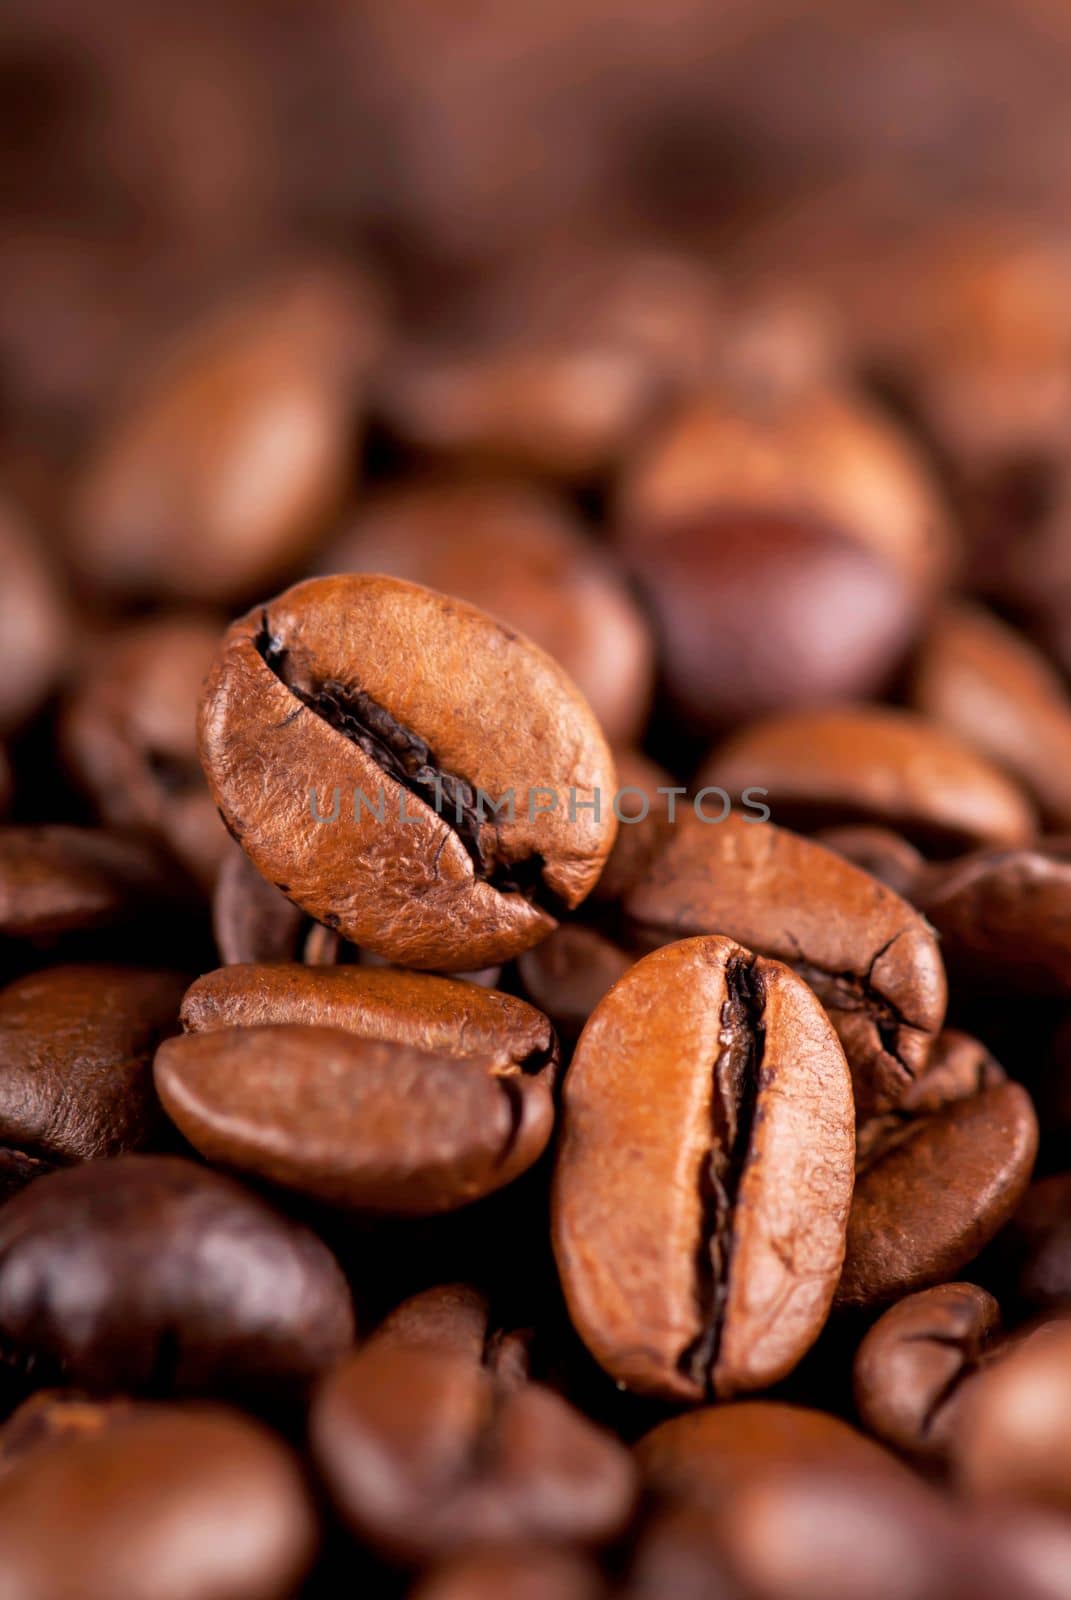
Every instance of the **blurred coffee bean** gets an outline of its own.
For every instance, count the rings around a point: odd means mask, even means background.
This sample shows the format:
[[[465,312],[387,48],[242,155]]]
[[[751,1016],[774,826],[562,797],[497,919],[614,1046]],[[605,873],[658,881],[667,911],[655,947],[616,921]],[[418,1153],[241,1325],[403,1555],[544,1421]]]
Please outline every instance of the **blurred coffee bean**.
[[[625,1525],[635,1494],[635,1471],[628,1451],[553,1392],[536,1384],[505,1390],[490,1372],[467,1356],[375,1342],[326,1376],[314,1399],[311,1420],[312,1456],[340,1513],[357,1534],[390,1556],[415,1564],[473,1546],[525,1539],[558,1543],[600,1544],[613,1538]]]
[[[874,825],[859,824],[821,829],[816,836],[817,841],[840,854],[909,901],[915,882],[925,865],[924,857],[912,844],[893,830]]]
[[[777,826],[734,813],[718,824],[687,813],[671,831],[666,845],[623,899],[623,908],[631,929],[643,945],[720,931],[765,955],[793,966],[814,990],[836,1028],[852,1071],[856,1113],[860,1119],[899,1103],[912,1081],[924,1071],[933,1041],[945,1017],[946,987],[940,954],[931,929],[905,901],[833,852]]]
[[[176,615],[131,625],[113,633],[92,647],[67,702],[60,731],[61,745],[72,772],[91,798],[102,820],[111,826],[141,830],[160,841],[209,890],[213,885],[228,842],[206,785],[197,756],[197,710],[202,685],[214,659],[222,629],[210,620]]]
[[[614,791],[613,759],[586,703],[560,668],[534,646],[476,609],[399,579],[358,575],[310,580],[241,619],[228,631],[205,689],[201,712],[201,753],[210,785],[228,825],[262,873],[318,920],[387,959],[409,966],[467,971],[516,955],[553,929],[558,912],[577,906],[595,884],[617,831],[614,814],[589,810]],[[326,788],[338,805],[316,813],[309,799]],[[415,658],[426,664],[418,680],[410,671]]]
[[[514,1600],[603,1600],[607,1587],[596,1566],[579,1554],[547,1545],[507,1544],[497,1549],[478,1550],[458,1556],[434,1568],[411,1592],[412,1600],[500,1600],[504,1594]]]
[[[78,934],[96,935],[158,918],[162,906],[172,910],[177,887],[157,852],[145,841],[115,832],[56,824],[0,827],[0,934],[8,938],[50,944]]]
[[[365,371],[382,343],[382,314],[376,290],[354,272],[312,268],[270,285],[205,318],[142,374],[127,409],[101,436],[76,489],[70,551],[80,570],[98,586],[121,597],[228,603],[247,598],[291,573],[315,546],[350,481]]]
[[[860,542],[803,512],[738,504],[695,513],[623,545],[625,558],[650,606],[657,631],[663,680],[673,711],[691,732],[712,733],[785,708],[850,698],[881,689],[907,647],[916,628],[915,604],[903,574]]]
[[[516,1064],[473,1048],[459,1059],[446,1049],[428,1050],[406,1043],[355,1035],[335,1027],[282,1025],[220,1028],[167,1041],[157,1053],[154,1080],[166,1111],[192,1145],[213,1162],[338,1206],[388,1213],[419,1215],[451,1210],[498,1189],[528,1169],[544,1151],[553,1127],[552,1073],[539,1058]]]
[[[1066,1513],[1071,1503],[1071,1455],[1068,1445],[1071,1404],[1071,1325],[1055,1323],[1042,1326],[978,1378],[965,1402],[955,1440],[955,1461],[960,1484],[969,1495],[1054,1507]]]
[[[5,668],[0,680],[0,736],[13,731],[35,713],[67,667],[70,650],[69,631],[70,624],[55,568],[36,533],[25,527],[13,508],[0,504],[0,570],[4,575],[0,590],[0,636],[4,640]]]
[[[676,786],[670,774],[638,752],[625,747],[614,752],[617,781],[614,809],[619,825],[616,839],[599,880],[592,892],[592,902],[617,902],[640,875],[663,842],[670,826],[670,806],[676,817],[676,801],[683,793],[683,786]]]
[[[0,990],[0,1140],[4,1145],[54,1164],[87,1161],[139,1148],[150,1141],[160,1117],[152,1085],[152,1057],[161,1038],[178,1029],[178,1008],[185,981],[180,974],[88,964],[50,968],[19,979]]]
[[[1031,1185],[1003,1233],[995,1243],[987,1261],[996,1278],[1001,1296],[1006,1297],[1020,1315],[1056,1314],[1071,1306],[1071,1174],[1062,1172],[1042,1178]]]
[[[25,1458],[75,1439],[93,1437],[129,1420],[136,1406],[145,1409],[145,1404],[124,1398],[96,1399],[71,1389],[41,1389],[19,1405],[0,1427],[0,1474],[5,1473]]]
[[[632,740],[641,732],[649,709],[654,663],[649,625],[631,596],[611,554],[593,545],[565,505],[531,488],[505,481],[448,481],[399,485],[370,502],[318,561],[320,571],[384,573],[460,597],[523,632],[563,666],[588,701],[610,743]]]
[[[220,959],[227,964],[275,962],[306,958],[310,952],[309,941],[313,931],[319,927],[257,871],[240,846],[235,844],[229,849],[225,849],[216,879],[212,903],[213,934]],[[338,943],[337,936],[323,929],[333,943],[332,960]]]
[[[504,1328],[494,1320],[488,1296],[468,1284],[440,1284],[409,1297],[389,1312],[372,1335],[374,1342],[460,1355],[484,1366],[503,1390],[521,1387],[530,1377],[530,1339],[523,1330]]]
[[[789,969],[719,936],[686,940],[656,951],[634,966],[596,1008],[581,1037],[564,1084],[562,1137],[555,1176],[552,1223],[555,1254],[572,1320],[593,1355],[618,1382],[645,1393],[694,1402],[712,1395],[725,1398],[771,1385],[794,1367],[822,1330],[841,1265],[854,1157],[854,1122],[850,1076],[837,1038],[810,989]]]
[[[685,1502],[665,1505],[642,1522],[637,1543],[618,1591],[621,1600],[656,1600],[671,1594],[678,1600],[743,1600],[743,1591],[729,1572],[722,1544],[705,1508]]]
[[[991,1295],[971,1283],[945,1283],[902,1299],[882,1315],[865,1336],[856,1355],[853,1378],[856,1407],[864,1424],[879,1438],[913,1458],[936,1463],[948,1461],[967,1389],[1000,1335],[1000,1308]]]
[[[353,1315],[346,1283],[335,1260],[319,1239],[231,1180],[176,1157],[128,1156],[95,1162],[40,1178],[0,1209],[0,1333],[9,1349],[59,1365],[67,1380],[95,1392],[226,1392],[282,1398],[344,1352],[353,1341]]]
[[[0,1478],[0,1540],[4,1549],[5,1582],[11,1595],[54,1600],[78,1594],[108,1595],[109,1600],[287,1600],[311,1563],[317,1542],[316,1516],[298,1467],[285,1446],[255,1422],[222,1407],[137,1407],[98,1433],[72,1437],[33,1454]]]
[[[844,1268],[836,1296],[840,1305],[877,1305],[955,1277],[1000,1230],[1017,1208],[1031,1176],[1038,1143],[1038,1124],[1029,1094],[1015,1082],[981,1085],[976,1093],[933,1110],[891,1112],[860,1131],[859,1164],[848,1227]]]
[[[946,607],[934,621],[915,662],[912,701],[920,712],[959,736],[974,749],[1018,778],[1036,801],[1044,820],[1056,831],[1071,825],[1071,699],[1058,675],[1027,640],[979,608],[960,604]]]
[[[563,1039],[575,1040],[595,1008],[614,983],[625,974],[634,963],[634,955],[599,931],[578,923],[562,925],[532,950],[517,959],[517,973],[525,994],[541,1011],[545,1011]]]
[[[748,788],[763,787],[775,820],[786,826],[813,828],[845,823],[871,823],[890,827],[923,846],[946,855],[981,845],[1012,846],[1027,843],[1035,831],[1032,809],[1019,787],[955,736],[915,713],[886,707],[860,706],[787,712],[739,730],[714,751],[701,770],[695,783],[718,785],[737,796]]]

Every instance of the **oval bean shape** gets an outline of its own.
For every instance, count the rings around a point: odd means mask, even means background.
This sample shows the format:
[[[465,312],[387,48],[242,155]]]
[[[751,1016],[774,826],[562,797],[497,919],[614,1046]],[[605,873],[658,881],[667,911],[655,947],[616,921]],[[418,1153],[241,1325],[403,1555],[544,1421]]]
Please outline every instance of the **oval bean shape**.
[[[216,1030],[166,1041],[155,1059],[156,1086],[166,1110],[190,1142],[209,1159],[340,1206],[403,1214],[426,1214],[452,1209],[504,1186],[530,1167],[546,1147],[554,1122],[550,1076],[477,1054],[461,1060],[401,1043],[357,1037],[340,1029],[283,1025]]]
[[[241,1185],[181,1158],[125,1155],[41,1177],[0,1208],[0,1335],[9,1351],[62,1366],[66,1381],[99,1392],[280,1392],[301,1386],[350,1347],[354,1334],[353,1313],[347,1284],[333,1255],[315,1234],[279,1213]]]
[[[623,901],[624,910],[644,943],[722,932],[752,950],[792,966],[817,993],[838,1033],[852,1071],[856,1110],[860,1119],[898,1102],[923,1070],[945,1014],[947,991],[940,951],[932,930],[906,901],[837,854],[773,824],[748,820],[734,814],[718,825],[706,825],[690,816],[674,829],[668,843]]]
[[[789,968],[750,952],[726,937],[690,939],[654,952],[630,970],[596,1008],[582,1035],[563,1089],[563,1134],[554,1183],[552,1232],[557,1262],[572,1320],[591,1351],[613,1377],[631,1388],[679,1400],[725,1397],[765,1387],[787,1373],[811,1345],[826,1320],[842,1259],[854,1164],[854,1116],[849,1071],[835,1034],[813,993]]]
[[[515,1066],[531,1072],[557,1065],[557,1040],[545,1015],[519,998],[462,981],[399,969],[343,966],[314,968],[294,963],[273,965],[239,965],[221,968],[198,979],[187,992],[180,1009],[183,1026],[192,1033],[228,1028],[283,1024],[317,1025],[456,1057],[487,1056],[502,1070]]]
[[[575,907],[593,888],[615,837],[613,760],[590,709],[561,669],[535,645],[472,607],[401,580],[355,575],[306,581],[231,625],[205,688],[200,719],[201,756],[217,803],[232,831],[262,873],[310,915],[386,959],[411,967],[473,970],[521,952],[555,927],[555,910]],[[332,823],[334,790],[338,791],[339,815]]]
[[[3,1594],[13,1600],[63,1600],[80,1595],[119,1600],[286,1600],[313,1560],[317,1519],[299,1469],[286,1447],[255,1422],[223,1407],[141,1406],[97,1432],[64,1440],[42,1451],[0,1479],[0,1543],[3,1549]]]
[[[1013,781],[951,733],[915,713],[882,706],[849,706],[835,709],[790,712],[751,724],[715,750],[696,779],[698,785],[718,785],[737,795],[747,786],[764,788],[774,817],[781,825],[809,827],[864,822],[886,825],[946,855],[985,844],[1017,845],[1031,838],[1036,820],[1024,794]]]

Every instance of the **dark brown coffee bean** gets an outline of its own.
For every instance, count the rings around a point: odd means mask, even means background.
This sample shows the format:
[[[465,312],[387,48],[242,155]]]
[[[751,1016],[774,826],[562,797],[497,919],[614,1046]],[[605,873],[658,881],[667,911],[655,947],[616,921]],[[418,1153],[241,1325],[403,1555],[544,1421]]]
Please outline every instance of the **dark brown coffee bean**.
[[[743,1600],[743,1591],[728,1570],[723,1548],[706,1507],[683,1502],[665,1505],[644,1520],[623,1581],[615,1593],[622,1600],[661,1600],[670,1594],[677,1600]]]
[[[0,934],[13,939],[50,943],[68,935],[96,933],[137,923],[159,915],[159,906],[174,904],[177,887],[156,852],[146,842],[108,831],[51,824],[0,828]]]
[[[514,1600],[602,1600],[607,1593],[606,1584],[595,1565],[578,1554],[545,1545],[508,1544],[498,1549],[477,1550],[442,1563],[411,1591],[411,1600],[500,1600],[507,1594]]]
[[[926,865],[924,857],[911,843],[892,830],[872,825],[847,825],[821,830],[816,836],[818,842],[840,854],[906,899],[910,901],[916,881]]]
[[[860,1130],[860,1164],[848,1227],[844,1272],[837,1292],[840,1305],[877,1305],[956,1276],[1013,1215],[1030,1179],[1038,1143],[1037,1121],[1029,1094],[1018,1084],[1004,1081],[933,1111],[891,1113],[872,1128]]]
[[[337,1028],[280,1025],[218,1029],[166,1041],[156,1056],[155,1083],[165,1109],[188,1140],[210,1160],[336,1205],[389,1213],[425,1214],[454,1209],[506,1185],[531,1166],[545,1148],[553,1127],[552,1072],[476,1051],[459,1060],[444,1050],[428,1051],[406,1043],[357,1036]]]
[[[376,1342],[327,1376],[313,1401],[310,1438],[315,1461],[339,1512],[359,1536],[388,1555],[417,1563],[471,1546],[523,1539],[597,1544],[613,1538],[625,1524],[635,1493],[635,1472],[629,1452],[554,1393],[536,1384],[505,1390],[490,1373],[467,1357]]]
[[[1071,701],[1058,674],[1028,640],[982,609],[962,603],[946,606],[933,623],[915,664],[912,698],[917,709],[964,740],[978,752],[1016,777],[1034,798],[1045,821],[1055,830],[1071,828]]]
[[[822,1467],[839,1469],[848,1473],[884,1476],[904,1473],[897,1459],[845,1422],[825,1412],[774,1401],[748,1401],[729,1406],[707,1406],[675,1417],[657,1426],[640,1440],[635,1449],[645,1487],[659,1496],[716,1507],[726,1502],[744,1483],[791,1470],[809,1471]]]
[[[523,486],[485,481],[401,485],[364,507],[352,527],[321,557],[321,571],[383,573],[455,595],[525,633],[563,667],[587,699],[607,739],[613,744],[641,734],[650,704],[654,662],[650,629],[609,554],[589,541],[564,504]]]
[[[1023,1315],[1055,1314],[1071,1306],[1071,1172],[1046,1176],[1030,1186],[1007,1228],[994,1245],[994,1266],[998,1275],[1002,1297],[1006,1296]]]
[[[397,580],[359,575],[309,581],[243,619],[230,629],[206,688],[201,720],[202,756],[215,796],[231,829],[263,874],[314,917],[385,958],[410,966],[464,970],[491,964],[532,945],[556,925],[550,907],[575,907],[593,887],[615,837],[613,761],[588,708],[558,667],[536,647],[467,605]],[[331,789],[340,803],[336,822],[316,821],[309,794],[322,796],[329,819]],[[515,821],[486,808],[502,806],[514,795]]]
[[[176,1157],[124,1156],[41,1177],[0,1209],[0,1334],[11,1351],[60,1364],[68,1381],[94,1391],[280,1391],[304,1383],[346,1350],[353,1340],[353,1315],[346,1283],[332,1255],[314,1234],[284,1217],[236,1183]]]
[[[485,1367],[504,1390],[520,1387],[530,1377],[530,1340],[522,1330],[506,1330],[495,1324],[487,1296],[468,1284],[442,1284],[415,1294],[395,1307],[374,1331],[373,1340],[414,1348],[457,1354]]]
[[[639,1390],[693,1402],[713,1393],[723,1398],[765,1386],[786,1374],[813,1343],[826,1319],[840,1267],[854,1163],[854,1120],[850,1076],[836,1037],[813,993],[787,966],[755,956],[726,937],[690,939],[654,952],[632,968],[595,1010],[579,1042],[563,1091],[563,1134],[555,1177],[552,1224],[555,1252],[572,1320],[591,1351],[618,1382]]]
[[[881,1439],[915,1459],[939,1463],[947,1462],[968,1388],[1000,1335],[1000,1307],[990,1294],[970,1283],[946,1283],[903,1299],[886,1311],[868,1332],[857,1352],[853,1374],[855,1403],[862,1422]]]
[[[579,923],[570,923],[560,927],[532,950],[517,959],[517,973],[524,991],[535,1006],[549,1015],[557,1031],[566,1039],[576,1039],[597,1004],[634,963],[634,955],[598,931]]]
[[[791,512],[750,508],[745,504],[715,511],[669,527],[625,546],[624,555],[649,603],[659,636],[663,676],[674,711],[690,730],[710,734],[772,712],[865,694],[881,685],[909,643],[915,627],[915,603],[903,576],[839,529]]]
[[[1071,1451],[1068,1446],[1071,1418],[1071,1327],[1063,1322],[1044,1325],[978,1378],[964,1404],[955,1442],[955,1459],[960,1485],[971,1495],[1049,1506],[1066,1512],[1071,1505]]]
[[[63,1165],[133,1151],[148,1142],[160,1117],[152,1084],[152,1057],[161,1038],[178,1029],[178,1009],[185,981],[180,974],[89,964],[47,969],[19,979],[0,991],[0,1144],[50,1163]]]
[[[342,1029],[369,1040],[381,1040],[462,1059],[476,1055],[491,1061],[499,1073],[555,1071],[558,1045],[546,1016],[516,997],[455,979],[397,969],[358,966],[313,968],[283,963],[267,966],[234,965],[201,976],[188,990],[181,1007],[182,1024],[188,1032],[282,1024],[300,1024]]]
[[[935,863],[918,878],[911,897],[940,934],[945,961],[954,978],[964,984],[984,987],[998,982],[1002,990],[1030,994],[1071,996],[1071,838],[1060,838],[1017,849],[978,850],[949,863]]]
[[[161,360],[127,410],[104,434],[76,490],[72,550],[79,567],[96,582],[123,595],[226,602],[240,599],[278,581],[306,554],[336,507],[351,473],[350,455],[363,365],[379,339],[378,314],[361,279],[314,269],[211,315]]]
[[[852,1071],[856,1109],[859,1120],[900,1101],[914,1079],[923,1072],[945,1012],[946,986],[938,944],[923,918],[891,890],[816,843],[768,823],[733,814],[717,825],[686,814],[670,832],[668,843],[623,900],[624,910],[638,937],[648,944],[703,933],[723,932],[753,950],[793,966],[820,997],[840,1037]]]
[[[0,586],[0,638],[4,639],[5,667],[0,683],[0,737],[13,731],[29,719],[56,685],[66,664],[69,649],[68,619],[55,572],[38,538],[24,525],[11,507],[0,503],[0,569],[4,580]]]
[[[947,573],[953,548],[949,520],[923,462],[910,440],[885,417],[852,395],[808,384],[782,387],[765,383],[762,390],[708,392],[685,402],[631,459],[620,494],[620,517],[629,539],[657,542],[662,528],[723,513],[754,513],[759,525],[765,512],[841,531],[905,581],[910,594],[929,593]],[[817,629],[817,608],[826,603],[816,595],[813,641],[829,659],[831,640],[853,641],[862,667],[862,634],[847,632],[844,620],[829,610],[836,631],[826,640]],[[865,567],[856,567],[859,600],[869,595]],[[765,582],[773,588],[773,573],[757,573],[756,598]],[[854,569],[844,566],[845,581]],[[763,631],[770,638],[769,617]]]
[[[213,931],[220,959],[227,964],[293,961],[303,958],[311,932],[322,925],[314,923],[260,874],[237,844],[225,851],[216,880],[212,905]],[[337,936],[324,929],[324,933],[337,944]]]
[[[1030,805],[1017,785],[952,734],[912,712],[885,707],[860,706],[823,710],[801,710],[758,722],[728,739],[704,764],[696,783],[718,785],[737,796],[746,788],[763,787],[774,818],[783,825],[810,828],[864,822],[887,826],[944,855],[986,844],[1012,846],[1027,842],[1035,830]]]
[[[158,839],[210,890],[228,843],[199,765],[197,747],[197,710],[201,687],[218,648],[220,628],[212,621],[175,616],[134,624],[105,638],[91,650],[66,707],[60,736],[69,767],[91,798],[102,820],[113,827],[139,829]]]
[[[311,1563],[317,1543],[316,1518],[299,1469],[284,1446],[258,1424],[225,1408],[144,1406],[100,1432],[71,1437],[33,1455],[0,1478],[0,1540],[4,1553],[4,1582],[10,1596],[61,1600],[78,1595],[108,1596],[110,1600],[287,1600]]]
[[[663,845],[671,827],[669,806],[673,800],[673,817],[677,815],[676,804],[681,797],[681,789],[667,772],[637,752],[626,748],[614,751],[618,785],[614,806],[619,825],[614,845],[592,894],[594,902],[612,902],[620,899],[643,872],[654,855]],[[668,792],[675,788],[675,797]]]

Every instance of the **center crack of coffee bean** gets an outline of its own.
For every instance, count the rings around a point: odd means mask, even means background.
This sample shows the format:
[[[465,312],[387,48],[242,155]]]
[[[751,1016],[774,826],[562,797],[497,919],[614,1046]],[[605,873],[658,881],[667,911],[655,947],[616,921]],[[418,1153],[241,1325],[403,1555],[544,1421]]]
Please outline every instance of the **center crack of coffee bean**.
[[[287,647],[272,631],[265,611],[254,645],[268,668],[298,701],[364,752],[382,772],[429,807],[455,832],[473,863],[476,877],[501,893],[515,893],[557,915],[564,909],[543,882],[545,858],[536,852],[518,861],[499,862],[485,849],[483,823],[477,791],[467,780],[440,767],[428,742],[399,722],[365,691],[329,678],[318,684],[299,682]]]
[[[751,1142],[765,1042],[763,982],[754,961],[739,956],[728,963],[725,975],[728,994],[721,1011],[721,1050],[713,1065],[711,1107],[711,1149],[699,1173],[702,1226],[697,1261],[697,1297],[703,1329],[679,1357],[680,1371],[709,1390],[720,1343],[728,1295],[736,1198]]]

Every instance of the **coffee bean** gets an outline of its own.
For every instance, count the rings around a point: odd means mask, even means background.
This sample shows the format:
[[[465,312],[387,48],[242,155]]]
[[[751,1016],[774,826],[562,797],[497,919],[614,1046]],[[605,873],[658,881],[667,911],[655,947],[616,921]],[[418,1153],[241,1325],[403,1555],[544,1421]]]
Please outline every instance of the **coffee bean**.
[[[466,1553],[440,1565],[412,1591],[412,1600],[499,1600],[506,1594],[513,1600],[605,1600],[606,1586],[594,1564],[577,1554],[545,1545],[519,1544]]]
[[[13,789],[13,780],[11,772],[9,758],[1,745],[0,748],[0,822],[6,817],[11,805]]]
[[[156,851],[141,840],[109,831],[60,825],[0,827],[0,934],[12,939],[51,943],[76,934],[95,934],[149,920],[163,905],[172,910],[178,889]]]
[[[18,979],[0,991],[0,1144],[54,1165],[85,1161],[136,1149],[149,1142],[160,1116],[152,1084],[152,1057],[161,1038],[178,1029],[178,1008],[185,981],[179,974],[88,964],[56,967]]]
[[[316,1518],[298,1468],[286,1448],[259,1425],[224,1407],[138,1407],[99,1432],[71,1436],[35,1453],[0,1478],[0,1541],[4,1550],[4,1579],[9,1595],[54,1600],[78,1594],[108,1596],[110,1600],[287,1600],[311,1563],[316,1543]]]
[[[336,1205],[389,1213],[425,1214],[454,1209],[505,1185],[527,1170],[544,1150],[553,1128],[552,1074],[538,1065],[528,1067],[474,1052],[459,1060],[443,1050],[427,1051],[410,1044],[357,1036],[336,1028],[280,1024],[216,1029],[167,1041],[156,1056],[155,1085],[166,1110],[189,1141],[210,1160]]]
[[[875,1305],[952,1278],[971,1262],[1013,1214],[1029,1182],[1037,1149],[1037,1122],[1030,1097],[1019,1084],[1004,1081],[936,1109],[891,1113],[860,1133],[860,1163],[848,1226],[844,1270],[836,1296],[841,1305]]]
[[[827,849],[776,826],[734,814],[715,826],[686,815],[672,831],[667,845],[623,899],[623,909],[638,938],[646,944],[706,933],[724,933],[751,949],[793,966],[821,999],[839,1035],[851,1068],[858,1118],[898,1103],[925,1067],[945,1010],[946,986],[938,945],[927,923],[898,896]]]
[[[521,999],[455,979],[397,969],[356,966],[316,968],[282,963],[264,966],[234,965],[205,974],[189,988],[181,1006],[182,1024],[189,1033],[280,1024],[303,1024],[347,1030],[369,1040],[381,1040],[462,1059],[481,1055],[499,1072],[549,1073],[552,1078],[557,1064],[557,1042],[546,1017]]]
[[[840,854],[909,901],[916,881],[926,865],[924,857],[911,843],[892,830],[872,825],[846,825],[822,830],[816,835],[817,841]]]
[[[0,737],[17,729],[36,712],[65,669],[69,652],[69,621],[55,570],[36,535],[26,527],[11,505],[0,504],[0,570],[5,575],[0,591],[0,637],[4,640],[5,668],[0,685]]]
[[[935,620],[915,662],[912,701],[919,711],[956,734],[980,754],[1015,776],[1035,799],[1045,821],[1056,831],[1071,826],[1071,701],[1058,674],[1027,640],[980,608],[961,603],[947,606]]]
[[[549,1015],[557,1031],[564,1039],[575,1040],[594,1009],[608,991],[633,965],[633,955],[597,930],[578,923],[563,925],[533,949],[517,959],[517,973],[525,992],[533,1004]]]
[[[718,936],[669,945],[635,965],[595,1010],[579,1042],[563,1091],[563,1133],[555,1179],[552,1225],[555,1251],[572,1320],[594,1355],[619,1382],[646,1392],[695,1402],[710,1394],[726,1397],[769,1385],[789,1371],[812,1344],[824,1323],[840,1267],[852,1180],[854,1117],[848,1069],[835,1035],[812,992],[789,969]]]
[[[115,827],[139,829],[156,838],[210,890],[228,842],[204,780],[197,756],[197,707],[202,683],[214,659],[220,628],[210,620],[175,616],[139,623],[113,633],[90,651],[65,710],[60,736],[67,763],[92,800],[102,821]]]
[[[577,905],[592,888],[613,841],[617,823],[606,807],[615,787],[611,757],[586,706],[558,668],[534,646],[472,608],[396,579],[356,576],[310,581],[232,626],[206,687],[201,720],[202,754],[211,787],[229,825],[259,869],[311,915],[380,955],[409,966],[466,969],[496,962],[529,947],[555,926],[554,910]],[[344,812],[331,827],[313,820],[309,791],[328,796],[336,785]],[[509,791],[516,797],[515,821],[481,818],[481,792],[497,807]],[[532,797],[553,790],[554,812],[538,813]],[[383,820],[357,800],[358,791],[383,812]],[[580,808],[601,803],[600,819]]]
[[[162,358],[125,414],[105,430],[75,489],[71,554],[84,574],[117,594],[222,602],[237,601],[278,580],[307,552],[344,491],[350,472],[349,451],[363,368],[379,339],[379,312],[366,285],[352,276],[316,271],[273,285],[209,316]]]
[[[26,1457],[55,1447],[73,1439],[94,1437],[117,1424],[129,1421],[136,1405],[145,1410],[146,1404],[123,1398],[99,1400],[70,1389],[39,1390],[17,1408],[0,1427],[0,1474],[7,1472]]]
[[[530,1340],[522,1330],[506,1330],[495,1323],[487,1296],[469,1285],[459,1283],[436,1286],[415,1294],[395,1307],[380,1323],[373,1336],[373,1341],[461,1355],[485,1367],[502,1389],[520,1388],[530,1377]]]
[[[854,1391],[857,1410],[864,1424],[879,1438],[912,1457],[941,1464],[948,1459],[968,1388],[1000,1335],[1000,1308],[991,1295],[971,1283],[946,1283],[902,1299],[879,1318],[860,1345],[854,1365]]]
[[[743,1591],[728,1569],[724,1551],[708,1512],[704,1507],[687,1503],[666,1504],[644,1521],[622,1584],[616,1592],[622,1600],[658,1600],[670,1594],[677,1600],[743,1600]]]
[[[625,748],[614,752],[618,786],[614,808],[620,824],[614,844],[592,896],[593,902],[611,903],[621,898],[646,868],[651,859],[664,843],[670,829],[670,800],[680,798],[680,786],[674,798],[667,792],[675,786],[672,776],[638,752]]]
[[[177,1157],[125,1156],[43,1176],[0,1209],[0,1335],[10,1350],[59,1365],[68,1381],[94,1391],[279,1393],[303,1383],[346,1350],[353,1338],[352,1308],[341,1270],[321,1241],[233,1182]]]
[[[1071,1326],[1055,1323],[1043,1326],[978,1378],[965,1402],[955,1440],[955,1462],[960,1484],[969,1494],[1052,1507],[1066,1512],[1071,1503],[1071,1456],[1068,1449],[1068,1421],[1071,1410]]]
[[[356,521],[321,558],[321,571],[383,573],[456,596],[519,629],[558,662],[584,694],[611,744],[635,738],[642,730],[649,709],[653,672],[653,645],[648,624],[632,598],[610,554],[590,541],[562,503],[523,486],[480,480],[407,485],[382,494],[360,512]]]
[[[635,1472],[628,1451],[551,1391],[536,1384],[505,1390],[487,1370],[465,1356],[375,1342],[326,1377],[314,1398],[310,1427],[313,1456],[340,1514],[360,1536],[391,1557],[415,1563],[476,1545],[528,1539],[597,1545],[614,1537],[625,1523],[635,1494]]]
[[[214,890],[212,906],[213,933],[220,959],[225,963],[259,963],[302,959],[313,930],[322,926],[314,923],[260,874],[237,844],[224,852]],[[323,932],[337,945],[337,937],[324,928]]]
[[[1063,1172],[1039,1179],[1031,1185],[1004,1232],[994,1244],[990,1263],[996,1274],[1002,1297],[1006,1296],[1021,1315],[1054,1314],[1071,1305],[1071,1174]]]
[[[947,855],[982,845],[1014,846],[1028,842],[1035,829],[1030,803],[1015,784],[955,736],[914,713],[884,707],[860,706],[825,710],[801,710],[757,722],[727,740],[704,765],[696,781],[700,785],[718,785],[737,796],[746,788],[763,787],[774,817],[781,825],[810,828],[846,823],[875,823],[895,829],[926,848]]]

